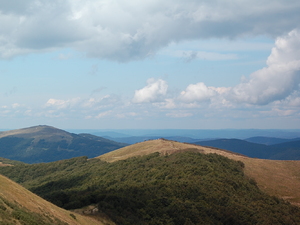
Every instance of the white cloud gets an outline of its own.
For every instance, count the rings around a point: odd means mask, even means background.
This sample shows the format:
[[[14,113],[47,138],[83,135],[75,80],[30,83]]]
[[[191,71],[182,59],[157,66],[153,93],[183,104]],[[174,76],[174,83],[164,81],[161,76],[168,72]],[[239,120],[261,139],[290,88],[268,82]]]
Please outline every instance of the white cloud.
[[[195,84],[190,84],[186,89],[186,90],[181,92],[179,98],[181,100],[185,102],[194,102],[194,101],[198,102],[210,100],[210,98],[216,95],[217,93],[213,87],[208,87],[202,82]]]
[[[87,108],[102,108],[117,102],[119,100],[116,97],[108,95],[105,95],[105,96],[98,98],[93,98],[85,99],[80,103],[82,107]]]
[[[78,98],[73,98],[65,100],[61,99],[52,99],[54,98],[49,99],[45,105],[45,107],[49,107],[57,109],[72,109],[76,108],[81,109],[87,109],[91,108],[96,109],[107,107],[115,103],[120,100],[115,96],[107,95],[97,98],[87,98],[87,99],[76,97]]]
[[[174,99],[165,99],[165,101],[161,102],[154,103],[154,105],[160,108],[171,109],[176,108],[177,106]]]
[[[70,108],[78,104],[81,100],[80,98],[75,98],[67,100],[56,99],[50,98],[52,99],[49,99],[45,105],[47,107],[51,107],[55,108],[60,109]]]
[[[134,97],[132,101],[134,103],[142,103],[157,102],[162,101],[165,96],[167,92],[168,87],[167,82],[161,79],[156,80],[152,78],[147,80],[148,85],[141,89],[135,91],[135,93]]]
[[[209,102],[211,108],[233,108],[240,107],[244,104],[255,105],[267,105],[276,101],[283,106],[283,103],[287,107],[295,107],[299,105],[300,87],[300,30],[294,29],[286,35],[277,38],[275,45],[267,61],[267,66],[249,75],[249,78],[243,76],[240,83],[233,87],[208,87],[202,82],[188,85],[185,91],[181,92],[177,99],[170,99],[154,104],[161,108],[200,108],[199,102]],[[288,109],[285,110],[288,112],[293,112]]]
[[[292,98],[288,99],[289,105],[293,107],[300,107],[300,97],[294,97],[296,98]]]
[[[193,115],[192,113],[186,112],[170,112],[172,113],[168,113],[165,115],[169,117],[178,118],[189,117]]]
[[[12,108],[14,108],[15,109],[20,107],[21,105],[18,103],[14,103],[13,105],[12,103]]]
[[[138,113],[134,112],[129,112],[127,113],[120,113],[116,114],[116,117],[120,119],[125,118],[131,117],[135,117],[139,115]]]
[[[272,51],[272,52],[267,61],[268,66],[251,74],[249,80],[245,80],[243,82],[232,88],[230,95],[237,102],[262,105],[278,100],[284,99],[297,90],[299,91],[300,77],[300,52],[299,48],[300,44],[300,30],[294,30],[285,36],[278,38]]]
[[[279,37],[276,40],[275,45],[272,49],[271,55],[268,57],[267,64],[269,66],[287,63],[290,63],[294,61],[299,61],[300,59],[300,30],[298,29],[294,29],[285,36]]]
[[[105,117],[111,114],[113,112],[110,110],[108,111],[102,112],[98,114],[95,118],[97,119]]]
[[[107,95],[97,98],[73,98],[65,100],[61,99],[54,99],[52,98],[47,101],[43,108],[45,108],[41,111],[41,115],[45,115],[47,117],[66,117],[89,118],[96,118],[98,119],[107,116],[112,113],[115,108],[122,107],[123,104],[119,101],[118,97],[114,96]]]
[[[162,1],[147,0],[142,3],[132,0],[127,1],[119,0],[95,1],[89,0],[63,1],[55,0],[49,1],[33,0],[23,1],[17,0],[12,5],[11,1],[0,1],[0,57],[7,58],[17,55],[61,48],[72,48],[81,51],[89,56],[119,61],[125,61],[141,59],[154,54],[163,47],[172,43],[186,40],[214,38],[226,38],[231,39],[248,35],[255,36],[262,35],[277,36],[299,26],[300,16],[300,3],[296,0],[279,0],[275,2],[258,0],[228,1],[213,0],[209,1],[188,1],[180,0],[175,2],[170,0]],[[205,53],[206,57],[216,57]],[[217,57],[224,57],[222,54]]]

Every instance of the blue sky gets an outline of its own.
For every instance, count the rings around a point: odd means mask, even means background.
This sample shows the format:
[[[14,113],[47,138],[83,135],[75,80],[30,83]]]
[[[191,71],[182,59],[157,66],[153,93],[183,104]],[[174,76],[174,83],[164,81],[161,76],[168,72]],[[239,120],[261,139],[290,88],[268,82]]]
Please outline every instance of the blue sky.
[[[45,1],[34,0],[9,2],[0,0],[0,120],[2,129],[11,129],[44,124],[66,129],[221,129],[227,128],[290,129],[299,129],[300,121],[300,2],[291,0],[263,1],[237,1],[232,0],[224,1],[162,1],[149,0],[143,1],[99,0]]]

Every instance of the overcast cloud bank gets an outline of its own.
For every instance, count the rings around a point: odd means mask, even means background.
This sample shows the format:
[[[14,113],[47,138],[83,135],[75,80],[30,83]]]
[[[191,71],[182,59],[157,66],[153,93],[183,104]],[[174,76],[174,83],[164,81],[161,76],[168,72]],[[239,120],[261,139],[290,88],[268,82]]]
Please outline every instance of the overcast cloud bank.
[[[53,50],[59,48],[72,48],[83,52],[86,56],[125,62],[131,60],[143,59],[154,54],[159,50],[173,42],[179,42],[184,40],[216,38],[227,38],[231,39],[249,36],[269,35],[275,37],[287,32],[299,26],[300,16],[300,1],[287,1],[283,0],[271,1],[252,0],[242,1],[223,1],[217,0],[207,1],[181,0],[176,2],[169,0],[165,1],[147,0],[142,2],[117,0],[113,1],[73,0],[66,1],[54,0],[50,1],[32,0],[23,1],[19,0],[12,2],[0,0],[0,57],[8,58],[23,54]]]

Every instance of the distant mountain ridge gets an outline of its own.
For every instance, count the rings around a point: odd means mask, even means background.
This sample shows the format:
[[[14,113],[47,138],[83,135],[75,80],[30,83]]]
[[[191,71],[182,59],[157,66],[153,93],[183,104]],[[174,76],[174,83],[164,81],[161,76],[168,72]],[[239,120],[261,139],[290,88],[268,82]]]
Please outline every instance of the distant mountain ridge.
[[[287,139],[261,138],[254,138],[252,139],[259,140],[262,142],[270,141],[277,142],[281,142],[278,144],[274,144],[270,145],[254,143],[246,140],[234,139],[219,139],[207,141],[200,141],[193,143],[198,145],[205,146],[214,147],[231,151],[245,155],[254,158],[266,159],[287,160],[300,160],[300,140],[296,139],[286,140]]]
[[[280,138],[270,137],[256,136],[258,137],[253,137],[245,139],[243,140],[250,142],[260,144],[271,145],[283,143],[288,142],[300,140],[300,138],[286,139],[288,138]]]
[[[130,136],[126,134],[118,133],[114,131],[89,133],[72,133],[46,125],[40,125],[27,128],[0,132],[0,157],[30,163],[48,162],[80,156],[85,156],[92,158],[128,145],[137,143],[149,140],[153,140],[161,138],[187,143],[191,143],[224,149],[246,155],[250,157],[266,159],[274,159],[295,160],[300,159],[300,138],[289,139],[285,138],[258,136],[251,137],[244,140],[240,139],[217,139],[209,138],[203,139],[191,138],[197,134],[204,134],[204,130],[196,130],[193,136],[190,130],[160,130],[157,135],[141,136]],[[209,134],[221,134],[228,130],[218,130],[214,131],[207,131],[208,133],[201,137],[208,137]],[[116,137],[101,137],[94,135],[95,133],[104,135],[107,134],[116,135]],[[243,132],[249,134],[254,134],[256,130],[244,130]],[[235,134],[237,130],[229,130],[228,136]],[[141,134],[148,132],[154,132],[157,130],[142,130]],[[278,134],[276,131],[265,131],[265,133],[271,133]],[[176,136],[175,134],[184,134],[185,131],[187,136]],[[131,130],[130,132],[135,135],[138,130]],[[94,130],[86,130],[91,132]],[[278,132],[284,134],[283,131]],[[296,130],[293,134],[297,134]],[[263,134],[263,131],[258,132]],[[289,134],[288,130],[286,133]]]
[[[0,157],[16,160],[28,163],[48,162],[80,156],[94,157],[119,148],[126,146],[126,144],[119,143],[103,138],[87,134],[75,134],[67,132],[66,131],[49,126],[43,125],[15,130],[0,132]]]
[[[164,138],[173,137],[187,137],[195,139],[207,139],[232,138],[243,139],[260,136],[265,137],[283,138],[290,139],[300,137],[300,129],[291,129],[293,130],[285,129],[112,129],[108,130],[100,129],[79,129],[75,130],[69,130],[69,132],[76,133],[90,133],[98,136],[107,137],[117,138],[130,137],[142,137],[140,136],[149,137],[160,137]]]

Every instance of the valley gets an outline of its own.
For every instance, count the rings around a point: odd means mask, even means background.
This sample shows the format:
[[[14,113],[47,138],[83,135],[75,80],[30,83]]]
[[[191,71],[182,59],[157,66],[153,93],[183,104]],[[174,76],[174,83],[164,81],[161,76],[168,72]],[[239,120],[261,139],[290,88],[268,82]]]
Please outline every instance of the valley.
[[[88,215],[108,224],[206,224],[251,224],[255,223],[276,224],[298,224],[300,216],[300,196],[299,192],[300,184],[300,161],[294,160],[270,160],[249,157],[240,153],[213,147],[204,146],[197,144],[185,143],[161,138],[145,141],[130,145],[93,157],[82,156],[45,163],[38,163],[30,164],[0,157],[0,173],[6,176],[41,197],[59,207],[73,211],[68,213],[78,212],[85,215],[87,211],[97,209],[94,213]],[[81,137],[97,140],[101,137],[85,134]],[[11,190],[2,187],[1,193],[6,193]]]

